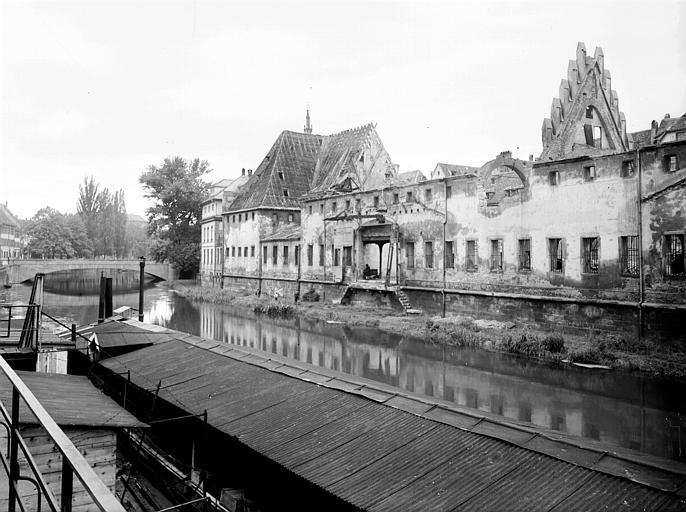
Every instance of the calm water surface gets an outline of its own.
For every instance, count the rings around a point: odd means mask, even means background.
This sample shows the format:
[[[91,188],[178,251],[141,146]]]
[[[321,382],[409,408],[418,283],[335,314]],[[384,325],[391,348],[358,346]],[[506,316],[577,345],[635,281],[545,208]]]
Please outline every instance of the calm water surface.
[[[619,371],[586,370],[573,367],[552,368],[510,356],[469,349],[436,346],[367,328],[352,328],[300,319],[273,321],[234,311],[230,306],[190,302],[159,284],[148,283],[145,298],[145,320],[174,329],[232,344],[250,347],[330,369],[376,380],[403,389],[554,430],[686,462],[686,382],[637,376]],[[67,323],[87,324],[97,319],[97,286],[99,274],[64,273],[46,275],[45,311]],[[114,273],[114,308],[124,305],[138,307],[137,276],[132,272]],[[27,300],[30,290],[29,286],[17,286],[0,292],[0,302]]]

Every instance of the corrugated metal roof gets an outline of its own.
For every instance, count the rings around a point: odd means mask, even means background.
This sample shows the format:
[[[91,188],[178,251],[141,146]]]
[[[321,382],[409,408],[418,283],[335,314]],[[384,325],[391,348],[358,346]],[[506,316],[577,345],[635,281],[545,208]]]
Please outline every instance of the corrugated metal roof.
[[[114,371],[130,368],[132,382],[151,391],[158,380],[162,381],[160,397],[196,414],[207,410],[209,423],[289,470],[359,508],[370,510],[585,510],[599,509],[660,510],[686,504],[678,495],[686,483],[686,468],[671,461],[660,467],[645,462],[642,456],[630,461],[609,453],[573,445],[562,439],[552,439],[544,432],[484,417],[368,381],[259,352],[170,332],[175,340],[102,362],[101,365]]]
[[[58,425],[62,426],[118,428],[143,426],[145,425],[109,397],[96,388],[86,376],[79,376],[37,372],[17,371],[18,375],[29,388]],[[3,373],[0,377],[0,398],[8,412],[11,411],[12,386]],[[20,422],[34,425],[37,421],[22,399],[20,409]]]

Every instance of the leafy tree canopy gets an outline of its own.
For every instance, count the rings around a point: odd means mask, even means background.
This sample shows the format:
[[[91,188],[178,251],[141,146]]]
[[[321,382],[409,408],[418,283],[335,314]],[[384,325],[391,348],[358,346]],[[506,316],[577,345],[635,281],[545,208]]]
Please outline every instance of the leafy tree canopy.
[[[152,249],[152,255],[158,261],[168,260],[175,265],[184,276],[193,275],[199,269],[200,253],[200,240],[201,228],[199,223],[201,216],[201,205],[207,196],[209,185],[201,178],[210,171],[208,162],[197,159],[185,160],[179,157],[165,158],[161,166],[150,165],[140,178],[140,182],[146,192],[145,196],[153,200],[155,204],[147,210],[149,224],[148,233],[158,239]]]
[[[26,229],[27,248],[30,255],[39,256],[46,258],[56,258],[91,257],[93,253],[90,241],[87,236],[85,227],[80,217],[72,214],[65,215],[50,207],[45,207],[40,210],[27,222]]]
[[[127,255],[128,251],[126,236],[126,228],[127,216],[123,190],[116,191],[112,194],[107,188],[100,190],[93,177],[85,178],[83,182],[79,187],[79,196],[77,204],[77,211],[82,220],[95,254],[99,256],[108,256],[123,257]]]

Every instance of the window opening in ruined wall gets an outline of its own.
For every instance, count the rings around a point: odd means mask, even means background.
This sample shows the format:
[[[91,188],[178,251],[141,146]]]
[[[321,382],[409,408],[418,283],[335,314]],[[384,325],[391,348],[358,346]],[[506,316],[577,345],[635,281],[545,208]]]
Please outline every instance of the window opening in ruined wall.
[[[621,177],[626,178],[632,177],[634,174],[634,164],[632,160],[628,160],[630,161],[623,161],[622,166]]]
[[[433,268],[434,257],[433,250],[433,242],[425,242],[424,248],[425,262],[425,268]]]
[[[519,271],[531,271],[531,239],[518,239],[519,261]]]
[[[406,256],[406,263],[408,269],[413,269],[415,266],[415,259],[414,242],[406,242],[406,248],[405,246]]]
[[[666,172],[676,172],[678,169],[678,162],[677,155],[668,155],[664,157],[664,168]]]
[[[478,258],[477,249],[477,244],[476,240],[468,240],[466,243],[466,266],[467,270],[476,271],[478,266],[477,263],[477,256]]]
[[[490,263],[491,271],[503,271],[503,243],[502,239],[495,239],[491,241],[491,254]]]
[[[596,178],[596,169],[595,165],[590,165],[592,166],[588,166],[584,167],[584,180],[588,182],[590,181],[594,181]]]
[[[684,276],[685,272],[684,261],[684,234],[669,234],[664,236],[664,265],[665,275],[670,277],[679,276]]]
[[[445,268],[454,268],[454,262],[455,258],[454,251],[454,245],[452,241],[446,241],[444,251],[444,262]]]
[[[559,171],[550,171],[548,177],[549,181],[549,185],[554,186],[555,186],[559,185],[560,181],[559,175]]]
[[[599,237],[591,237],[589,238],[582,238],[582,249],[583,273],[592,273],[597,274],[599,271]]]
[[[563,256],[562,239],[555,238],[548,239],[549,250],[550,268],[550,272],[559,273],[563,273]]]
[[[619,239],[620,263],[620,274],[636,276],[639,274],[639,259],[638,236],[621,236]]]

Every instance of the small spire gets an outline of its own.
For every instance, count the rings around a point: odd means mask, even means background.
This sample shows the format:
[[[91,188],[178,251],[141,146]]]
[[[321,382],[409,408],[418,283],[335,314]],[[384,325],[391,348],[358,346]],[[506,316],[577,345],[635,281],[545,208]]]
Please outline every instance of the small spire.
[[[304,133],[311,134],[312,134],[312,129],[311,125],[309,109],[307,109],[306,119],[306,123],[304,127]]]

